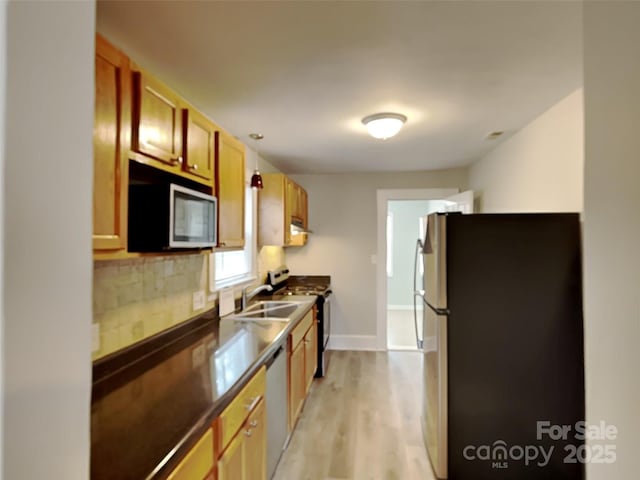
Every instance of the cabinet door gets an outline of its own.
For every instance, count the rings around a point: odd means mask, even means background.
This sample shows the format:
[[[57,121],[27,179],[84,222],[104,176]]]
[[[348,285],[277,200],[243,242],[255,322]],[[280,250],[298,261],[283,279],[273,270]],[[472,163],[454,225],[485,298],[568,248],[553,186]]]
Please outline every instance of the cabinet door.
[[[96,39],[95,74],[95,110],[93,140],[94,154],[93,220],[93,248],[97,250],[117,250],[126,248],[127,238],[128,155],[130,139],[130,111],[131,93],[129,59],[98,35]]]
[[[303,211],[304,207],[303,202],[303,188],[296,184],[296,217],[304,223],[303,221],[304,217],[304,213]]]
[[[212,429],[208,429],[206,432],[196,444],[181,461],[168,477],[168,480],[192,480],[196,479],[201,480],[206,478],[213,469],[214,463],[214,450]]]
[[[243,144],[224,133],[219,133],[218,138],[218,162],[217,175],[218,183],[217,190],[219,214],[218,245],[222,247],[244,247],[244,209],[245,187],[245,161]]]
[[[301,188],[301,214],[303,222],[304,229],[306,230],[309,228],[308,223],[308,196],[307,191]]]
[[[182,112],[179,96],[146,72],[135,72],[133,76],[134,88],[134,111],[132,145],[133,150],[168,165],[177,167],[182,161],[183,134],[182,127]]]
[[[184,171],[189,173],[211,181],[213,186],[215,165],[215,151],[214,149],[216,128],[214,124],[196,110],[190,108],[183,110],[183,122],[185,130],[183,137],[186,139],[185,152],[183,163],[183,167]]]
[[[293,430],[298,416],[302,408],[304,401],[306,389],[305,366],[305,345],[304,341],[300,341],[290,355],[289,360],[289,431]]]
[[[309,329],[304,338],[305,350],[305,395],[309,391],[313,382],[317,366],[317,323],[314,314],[314,320],[312,325]]]
[[[242,432],[246,435],[245,442],[245,478],[248,480],[266,480],[266,420],[265,401],[261,400],[249,417]]]
[[[240,430],[229,444],[225,451],[218,461],[218,480],[241,480],[245,479],[244,475],[245,453],[244,445],[245,437],[243,430]]]
[[[291,232],[290,227],[296,206],[295,208],[295,187],[293,182],[286,176],[285,181],[284,223],[284,245],[291,245]]]

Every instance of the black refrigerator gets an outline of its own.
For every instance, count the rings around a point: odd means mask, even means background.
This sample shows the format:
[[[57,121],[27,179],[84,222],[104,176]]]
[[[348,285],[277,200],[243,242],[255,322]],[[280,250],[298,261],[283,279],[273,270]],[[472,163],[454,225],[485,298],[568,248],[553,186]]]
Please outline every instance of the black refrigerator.
[[[453,480],[527,480],[584,479],[584,467],[575,451],[584,443],[580,435],[580,425],[585,416],[581,252],[581,230],[579,214],[472,214],[441,213],[429,215],[421,250],[424,267],[424,291],[416,292],[424,301],[423,338],[418,340],[423,352],[423,387],[422,430],[435,477]]]

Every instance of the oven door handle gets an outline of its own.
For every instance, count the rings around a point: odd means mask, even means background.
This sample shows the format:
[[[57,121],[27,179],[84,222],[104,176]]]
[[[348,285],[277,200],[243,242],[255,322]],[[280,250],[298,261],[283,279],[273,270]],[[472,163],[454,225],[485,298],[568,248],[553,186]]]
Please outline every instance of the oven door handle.
[[[331,325],[331,300],[330,298],[331,290],[328,290],[326,295],[324,299],[323,310],[323,335],[326,339],[326,341],[323,341],[323,351],[327,349],[330,337]]]

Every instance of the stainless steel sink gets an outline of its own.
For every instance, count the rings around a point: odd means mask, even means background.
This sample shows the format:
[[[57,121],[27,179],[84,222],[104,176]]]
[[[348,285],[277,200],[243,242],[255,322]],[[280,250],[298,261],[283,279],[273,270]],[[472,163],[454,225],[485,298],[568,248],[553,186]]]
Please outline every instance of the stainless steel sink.
[[[268,300],[266,301],[260,301],[253,304],[241,312],[231,316],[231,318],[237,321],[282,321],[287,322],[293,314],[303,302],[289,301],[276,301]]]
[[[288,321],[289,317],[298,309],[297,305],[290,305],[266,310],[262,310],[251,312],[241,312],[235,316],[237,317],[241,317],[244,319],[272,319],[283,320]]]
[[[265,310],[274,310],[292,306],[296,307],[302,302],[284,301],[279,301],[267,300],[265,301],[260,301],[253,304],[248,307],[239,314],[243,314]]]

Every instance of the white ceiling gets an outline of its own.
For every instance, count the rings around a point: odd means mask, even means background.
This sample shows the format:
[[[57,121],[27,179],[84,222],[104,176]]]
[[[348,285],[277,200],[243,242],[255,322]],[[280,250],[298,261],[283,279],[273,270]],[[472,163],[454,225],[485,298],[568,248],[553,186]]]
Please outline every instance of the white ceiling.
[[[259,145],[260,154],[287,173],[310,173],[426,170],[468,165],[582,84],[582,19],[580,2],[469,1],[465,2],[340,2],[98,1],[97,30],[205,112],[220,125],[252,147],[248,134],[255,131],[266,135]],[[409,117],[404,129],[395,137],[384,142],[368,136],[360,118],[381,111],[396,111]],[[503,140],[485,140],[487,133],[504,129]]]

